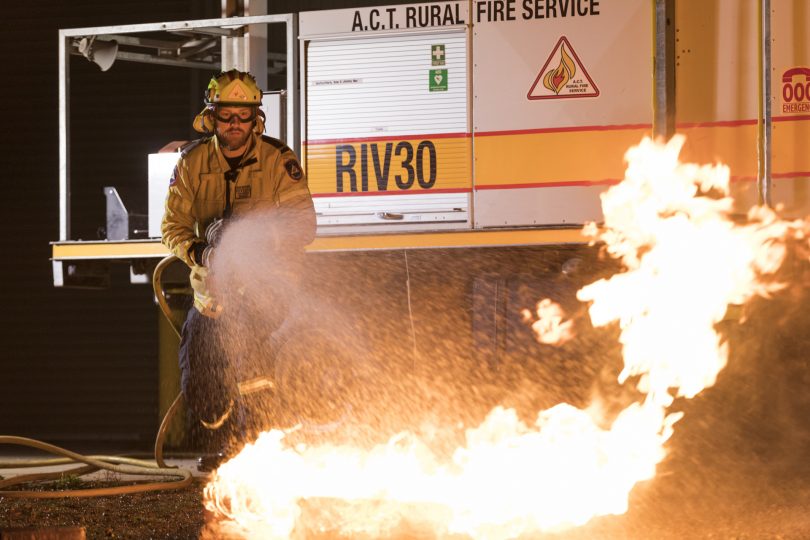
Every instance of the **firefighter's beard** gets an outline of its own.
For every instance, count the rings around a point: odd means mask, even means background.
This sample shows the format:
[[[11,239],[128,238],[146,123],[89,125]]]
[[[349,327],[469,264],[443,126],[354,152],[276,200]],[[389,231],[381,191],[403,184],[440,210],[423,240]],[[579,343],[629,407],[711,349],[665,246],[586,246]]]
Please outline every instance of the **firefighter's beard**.
[[[236,151],[245,147],[249,138],[250,130],[239,127],[228,126],[224,129],[218,129],[216,133],[220,146],[229,151]]]

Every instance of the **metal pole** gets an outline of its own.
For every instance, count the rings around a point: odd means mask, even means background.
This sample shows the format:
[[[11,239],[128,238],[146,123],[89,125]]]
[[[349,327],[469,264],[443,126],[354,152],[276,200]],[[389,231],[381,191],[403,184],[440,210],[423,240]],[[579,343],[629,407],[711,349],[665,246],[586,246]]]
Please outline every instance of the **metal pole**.
[[[298,14],[287,14],[286,19],[286,45],[287,63],[286,70],[287,88],[286,105],[287,109],[286,142],[300,157],[302,148],[299,127],[301,108],[299,100],[299,54],[298,31]]]
[[[771,164],[772,126],[771,103],[771,29],[770,0],[759,0],[758,13],[758,32],[759,36],[758,59],[759,83],[758,132],[758,176],[757,183],[760,205],[772,206]]]
[[[653,134],[655,138],[661,138],[667,141],[675,132],[675,46],[674,33],[675,19],[674,0],[653,0],[654,16],[654,101]]]
[[[58,104],[59,108],[59,241],[65,241],[70,239],[70,175],[69,150],[69,100],[68,102],[70,47],[69,39],[60,29],[58,47],[58,64],[59,86]]]

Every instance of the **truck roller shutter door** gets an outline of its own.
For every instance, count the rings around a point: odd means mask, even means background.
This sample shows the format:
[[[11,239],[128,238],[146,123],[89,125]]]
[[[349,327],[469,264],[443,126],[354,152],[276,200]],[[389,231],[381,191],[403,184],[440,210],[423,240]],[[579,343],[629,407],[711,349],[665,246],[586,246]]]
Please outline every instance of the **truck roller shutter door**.
[[[462,229],[470,227],[471,147],[468,125],[467,35],[463,30],[430,34],[357,37],[308,41],[306,49],[306,118],[304,140],[305,164],[318,215],[319,231],[354,232],[376,230]]]

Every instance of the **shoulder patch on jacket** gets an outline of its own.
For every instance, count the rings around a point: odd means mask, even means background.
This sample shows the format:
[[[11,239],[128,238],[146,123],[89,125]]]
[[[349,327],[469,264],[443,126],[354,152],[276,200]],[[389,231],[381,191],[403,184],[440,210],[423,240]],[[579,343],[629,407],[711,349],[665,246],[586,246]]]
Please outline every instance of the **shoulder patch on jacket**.
[[[291,178],[295,181],[299,181],[303,176],[303,172],[301,168],[296,159],[289,159],[285,161],[284,166],[287,172]]]
[[[191,141],[185,144],[179,148],[179,152],[182,157],[184,157],[204,142],[208,141],[212,137],[204,137]]]
[[[281,141],[265,134],[261,135],[261,139],[263,142],[271,145],[277,149],[282,153],[289,151],[291,151],[287,145]]]

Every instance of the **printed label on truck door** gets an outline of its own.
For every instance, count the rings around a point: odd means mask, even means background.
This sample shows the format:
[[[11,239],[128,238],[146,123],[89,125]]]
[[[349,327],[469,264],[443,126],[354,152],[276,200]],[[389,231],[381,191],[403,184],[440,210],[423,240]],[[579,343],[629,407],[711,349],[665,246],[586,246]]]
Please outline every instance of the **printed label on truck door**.
[[[357,194],[398,194],[424,192],[458,192],[469,191],[471,186],[470,163],[470,138],[465,134],[444,134],[418,138],[389,138],[335,141],[309,141],[306,146],[309,186],[314,195]]]
[[[806,67],[793,67],[784,72],[782,78],[782,112],[787,114],[806,113],[810,112],[810,68]]]

